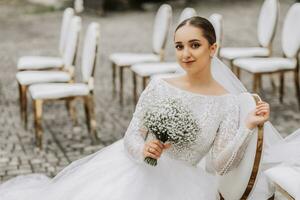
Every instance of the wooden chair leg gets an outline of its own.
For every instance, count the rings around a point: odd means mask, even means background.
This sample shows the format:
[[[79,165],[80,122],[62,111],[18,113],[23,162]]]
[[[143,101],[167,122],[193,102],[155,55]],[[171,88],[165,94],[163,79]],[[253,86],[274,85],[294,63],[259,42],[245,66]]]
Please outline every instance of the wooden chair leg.
[[[236,75],[238,79],[240,79],[240,75],[241,71],[239,67],[236,67]]]
[[[35,133],[36,146],[41,149],[42,149],[42,137],[43,133],[41,124],[42,116],[42,111],[43,101],[41,100],[33,100],[34,115]]]
[[[89,96],[85,97],[84,102],[85,111],[87,119],[87,123],[90,135],[93,143],[97,143],[99,139],[97,135],[97,131],[96,129],[97,127],[95,115],[94,108],[93,96],[91,95],[87,95]]]
[[[258,74],[254,74],[253,77],[253,88],[252,86],[253,93],[257,93],[258,83],[258,78],[259,78]]]
[[[258,81],[257,86],[258,84],[258,88],[259,94],[261,92],[262,88],[262,76],[260,73],[258,76],[258,80],[256,81]]]
[[[116,64],[114,63],[112,63],[112,86],[113,92],[112,90],[113,94],[113,96],[116,92]]]
[[[299,70],[295,70],[294,73],[294,79],[295,85],[296,95],[298,103],[298,106],[300,110],[300,94],[299,79]]]
[[[123,75],[124,67],[120,67],[119,76],[120,88],[119,93],[119,97],[120,103],[122,106],[123,102]]]
[[[132,71],[133,85],[133,95],[134,105],[136,105],[137,101],[137,77],[135,73],[135,72]]]
[[[66,106],[70,117],[71,117],[73,124],[76,125],[78,124],[77,118],[77,114],[76,109],[74,105],[74,100],[67,100],[66,102]]]
[[[20,106],[20,110],[21,120],[24,125],[25,129],[27,129],[27,124],[28,120],[27,115],[27,86],[26,86],[19,84],[18,83],[19,89],[19,94]]]
[[[279,93],[280,91],[279,97],[280,103],[283,103],[284,89],[284,74],[282,71],[280,74],[280,84]]]
[[[270,76],[270,82],[272,87],[272,91],[274,95],[276,92],[276,86],[275,81],[272,73]]]
[[[143,77],[142,83],[143,85],[143,90],[146,88],[147,84],[148,77]]]

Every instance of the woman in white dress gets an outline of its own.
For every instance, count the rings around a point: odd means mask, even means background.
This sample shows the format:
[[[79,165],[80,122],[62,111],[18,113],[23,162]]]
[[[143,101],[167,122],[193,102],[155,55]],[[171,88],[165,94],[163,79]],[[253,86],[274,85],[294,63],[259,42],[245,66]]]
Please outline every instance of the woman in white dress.
[[[101,199],[106,200],[155,200],[159,199],[170,200],[214,200],[218,198],[216,178],[197,166],[204,156],[209,155],[214,169],[219,174],[225,174],[239,164],[254,129],[257,125],[268,120],[269,116],[269,105],[264,102],[260,102],[256,109],[249,113],[244,126],[239,127],[239,104],[237,95],[229,90],[237,85],[230,85],[230,80],[223,85],[213,77],[211,65],[214,54],[217,48],[214,28],[208,20],[200,17],[193,17],[182,22],[175,31],[174,42],[178,61],[187,74],[173,78],[152,80],[141,96],[137,105],[131,121],[124,138],[105,148],[93,154],[72,163],[52,179],[43,175],[35,174],[17,177],[6,182],[0,186],[0,200],[7,200],[97,200]],[[146,139],[145,134],[144,117],[146,111],[156,106],[163,99],[180,99],[180,101],[196,122],[198,128],[194,139],[191,143],[170,142],[163,144],[150,133]],[[145,157],[158,158],[158,166],[152,166],[143,161]],[[224,68],[214,70],[215,74],[220,73]],[[221,73],[220,80],[225,77],[225,73]]]

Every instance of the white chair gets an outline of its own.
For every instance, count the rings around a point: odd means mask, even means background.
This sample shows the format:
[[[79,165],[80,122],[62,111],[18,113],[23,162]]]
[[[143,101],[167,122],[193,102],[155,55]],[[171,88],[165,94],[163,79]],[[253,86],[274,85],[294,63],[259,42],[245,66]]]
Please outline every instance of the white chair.
[[[59,69],[63,68],[64,63],[63,61],[63,57],[65,49],[67,38],[68,33],[71,20],[73,18],[74,14],[74,10],[72,8],[68,8],[64,10],[62,22],[59,45],[59,52],[60,56],[59,57],[39,56],[25,56],[21,57],[18,61],[17,67],[19,71],[28,70],[39,70],[50,69],[54,68],[55,69]]]
[[[267,176],[272,182],[275,186],[276,190],[289,200],[296,200],[300,199],[300,169],[299,165],[298,167],[287,166],[281,165],[283,166],[279,166],[271,168],[265,171],[265,172]]]
[[[97,140],[96,126],[96,122],[94,110],[93,96],[94,84],[94,72],[96,64],[98,47],[99,35],[99,24],[94,22],[89,25],[85,38],[82,55],[81,67],[82,79],[82,83],[44,83],[32,85],[28,88],[31,96],[33,100],[34,114],[35,127],[36,145],[40,148],[42,148],[42,128],[41,124],[42,114],[42,106],[45,101],[52,101],[57,100],[72,101],[76,99],[82,99],[84,102],[85,111],[87,120],[87,125],[93,141]]]
[[[169,31],[171,22],[172,13],[172,9],[168,4],[163,4],[158,10],[155,18],[154,25],[152,43],[152,47],[153,53],[145,53],[147,54],[139,53],[117,53],[111,54],[109,58],[112,63],[112,69],[113,93],[116,89],[116,69],[119,68],[120,96],[120,103],[124,102],[123,101],[123,72],[124,68],[128,68],[134,64],[144,62],[156,62],[164,60],[164,52]]]
[[[261,83],[260,79],[262,75],[267,74],[271,74],[280,73],[280,101],[283,102],[284,86],[284,72],[293,72],[297,99],[300,106],[299,69],[299,60],[298,58],[300,46],[300,26],[299,22],[300,16],[300,3],[295,3],[289,10],[284,21],[281,40],[282,48],[284,56],[282,57],[258,58],[243,58],[234,60],[233,65],[254,75],[253,84],[253,91],[255,92]]]
[[[260,163],[263,149],[263,125],[260,125],[255,132],[252,137],[247,147],[243,158],[237,167],[233,169],[229,172],[223,176],[219,176],[219,187],[218,187],[221,200],[246,200],[249,196],[252,190],[253,190],[259,174]],[[249,112],[255,109],[256,103],[261,99],[256,95],[252,95],[248,93],[243,93],[239,95],[240,107],[240,122],[244,122]]]
[[[276,29],[277,21],[278,21],[279,5],[278,0],[265,0],[262,6],[258,20],[257,33],[259,43],[259,47],[228,47],[224,48],[224,46],[220,51],[220,56],[221,58],[229,61],[232,69],[234,69],[232,63],[234,59],[248,57],[267,57],[271,55],[272,49],[272,42],[274,38]],[[237,76],[239,76],[239,71],[237,71]]]
[[[16,74],[16,78],[18,83],[19,91],[20,107],[21,119],[24,123],[26,129],[27,127],[27,97],[26,97],[28,86],[34,84],[40,83],[55,82],[72,82],[74,78],[74,67],[76,58],[76,54],[78,47],[79,36],[81,28],[81,17],[75,16],[71,21],[71,22],[68,34],[66,37],[65,53],[63,59],[63,70],[55,70],[45,71],[47,70],[31,71],[28,70],[24,71],[20,71]]]
[[[175,62],[149,62],[145,63],[139,63],[132,65],[131,69],[133,78],[133,91],[134,103],[138,102],[137,101],[137,77],[142,77],[143,89],[145,89],[148,80],[152,75],[161,74],[165,74],[172,73],[176,72],[179,67],[180,69],[180,66]],[[192,8],[188,7],[182,11],[178,21],[178,25],[179,24],[186,19],[197,15],[196,11]]]

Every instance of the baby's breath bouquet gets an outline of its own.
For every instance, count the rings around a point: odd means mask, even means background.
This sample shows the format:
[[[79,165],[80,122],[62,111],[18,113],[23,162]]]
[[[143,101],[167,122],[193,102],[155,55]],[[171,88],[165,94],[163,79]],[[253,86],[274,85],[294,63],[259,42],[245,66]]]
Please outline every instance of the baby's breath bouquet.
[[[156,100],[152,107],[151,105],[148,110],[147,109],[143,118],[143,124],[147,131],[151,133],[159,140],[163,143],[168,142],[178,145],[188,145],[195,141],[197,133],[200,130],[190,110],[185,107],[179,99],[170,98],[167,98],[157,101]],[[157,160],[149,157],[145,157],[145,162],[153,166],[157,166]]]

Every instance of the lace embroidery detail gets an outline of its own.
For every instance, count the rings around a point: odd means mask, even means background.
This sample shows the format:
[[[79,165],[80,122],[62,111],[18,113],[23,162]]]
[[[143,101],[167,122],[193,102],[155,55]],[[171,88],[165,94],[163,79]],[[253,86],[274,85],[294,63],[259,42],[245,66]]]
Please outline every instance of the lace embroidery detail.
[[[180,98],[186,107],[193,112],[193,114],[199,127],[199,131],[194,142],[186,145],[181,145],[173,144],[170,149],[164,152],[167,156],[175,159],[184,161],[192,165],[196,165],[209,151],[212,163],[215,169],[220,175],[228,172],[240,162],[251,136],[251,131],[244,127],[239,127],[239,104],[237,96],[231,94],[220,96],[208,96],[190,92],[172,86],[164,80],[154,79],[149,84],[142,94],[138,103],[131,122],[126,132],[124,139],[124,144],[127,151],[132,158],[138,162],[143,162],[143,147],[145,143],[144,136],[141,131],[142,127],[142,119],[145,111],[148,106],[157,99],[164,98]],[[147,138],[151,139],[152,137]]]

